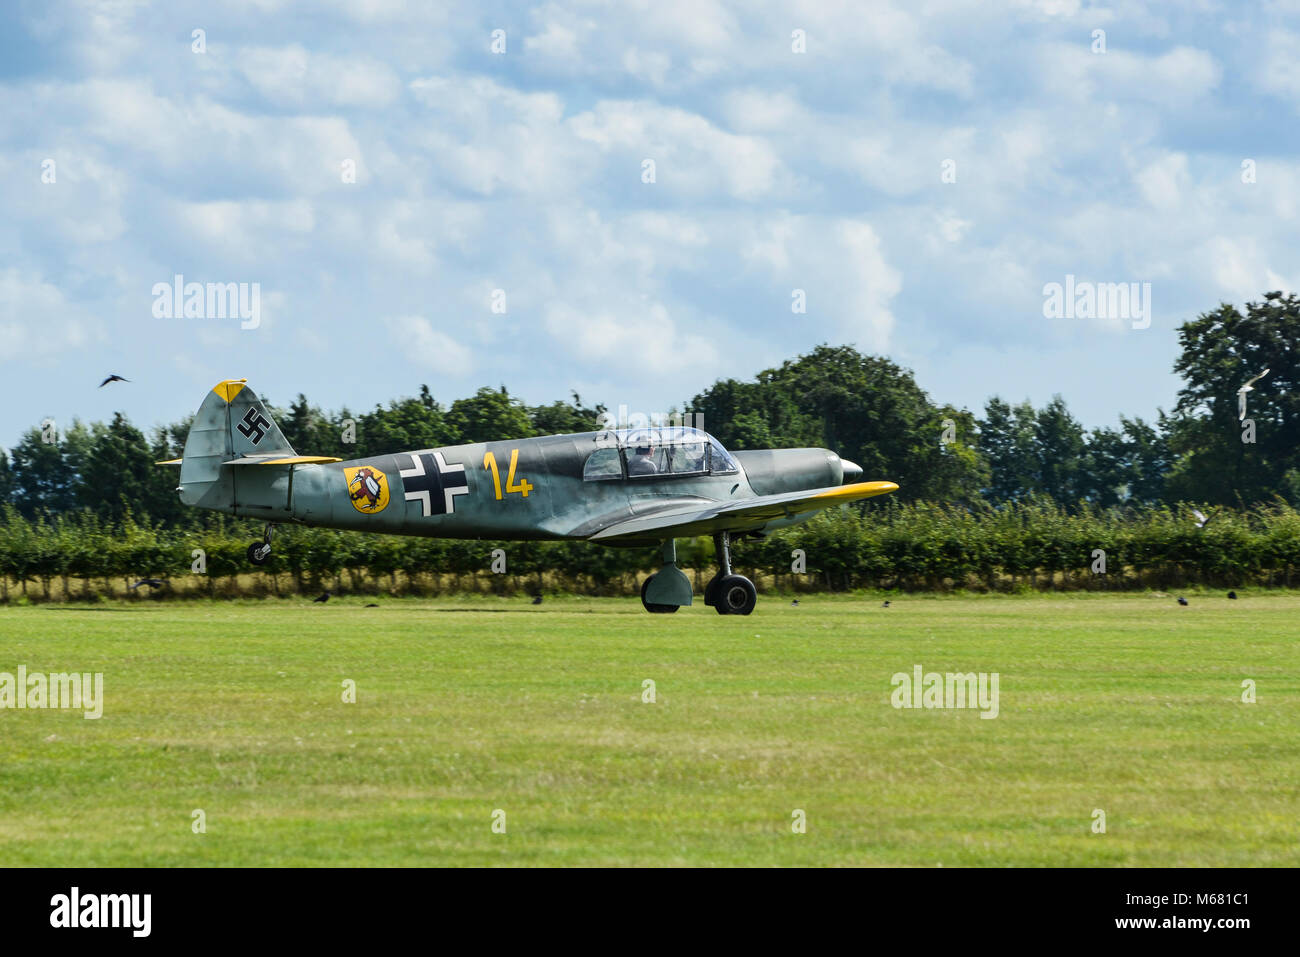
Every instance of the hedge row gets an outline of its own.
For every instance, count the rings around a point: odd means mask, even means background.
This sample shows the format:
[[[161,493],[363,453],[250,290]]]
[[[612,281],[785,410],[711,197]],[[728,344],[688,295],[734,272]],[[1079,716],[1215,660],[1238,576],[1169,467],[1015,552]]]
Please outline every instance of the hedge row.
[[[839,509],[763,539],[739,541],[733,551],[736,568],[765,584],[800,590],[902,589],[913,590],[1048,588],[1163,588],[1194,584],[1214,586],[1300,586],[1300,513],[1285,504],[1216,514],[1199,529],[1189,508],[1071,512],[1042,502],[976,510],[929,504],[899,504]],[[269,564],[254,570],[245,553],[261,526],[224,520],[203,531],[176,531],[133,520],[110,528],[88,513],[28,521],[9,508],[0,518],[0,601],[20,595],[41,599],[121,595],[313,593],[325,588],[366,593],[559,590],[593,594],[636,594],[641,579],[658,564],[655,549],[613,549],[576,542],[443,541],[292,527],[279,529]],[[701,586],[713,569],[713,546],[707,538],[679,542],[679,562]],[[142,579],[162,580],[165,585],[130,587]],[[494,574],[493,563],[504,558],[505,573]]]

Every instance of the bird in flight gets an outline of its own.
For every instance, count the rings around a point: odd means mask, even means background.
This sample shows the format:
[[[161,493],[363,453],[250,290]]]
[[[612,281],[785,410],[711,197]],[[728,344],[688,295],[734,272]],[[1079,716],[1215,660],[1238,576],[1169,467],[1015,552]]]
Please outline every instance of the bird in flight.
[[[1195,518],[1195,523],[1198,528],[1204,528],[1208,523],[1218,512],[1217,508],[1207,516],[1196,508],[1192,508],[1192,512]]]
[[[1263,372],[1247,381],[1237,392],[1239,403],[1239,421],[1244,420],[1246,412],[1246,394],[1253,391],[1255,383],[1264,377],[1269,373],[1270,369],[1266,368]]]
[[[101,388],[110,383],[118,381],[125,382],[131,381],[115,374],[111,374],[105,379],[101,383],[99,387]]]

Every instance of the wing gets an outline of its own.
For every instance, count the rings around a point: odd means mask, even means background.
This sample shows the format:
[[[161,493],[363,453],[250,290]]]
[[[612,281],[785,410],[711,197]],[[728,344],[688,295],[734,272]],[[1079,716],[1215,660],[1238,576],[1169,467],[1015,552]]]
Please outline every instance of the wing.
[[[341,458],[322,456],[301,456],[292,454],[273,453],[260,455],[247,456],[226,461],[221,463],[221,467],[234,466],[315,464],[339,462]]]
[[[893,482],[877,481],[774,495],[759,496],[732,502],[716,503],[702,508],[698,505],[686,507],[672,506],[610,525],[589,536],[590,541],[612,544],[638,540],[659,540],[670,537],[687,537],[723,531],[741,531],[757,529],[775,520],[784,519],[848,502],[890,493],[899,487]]]

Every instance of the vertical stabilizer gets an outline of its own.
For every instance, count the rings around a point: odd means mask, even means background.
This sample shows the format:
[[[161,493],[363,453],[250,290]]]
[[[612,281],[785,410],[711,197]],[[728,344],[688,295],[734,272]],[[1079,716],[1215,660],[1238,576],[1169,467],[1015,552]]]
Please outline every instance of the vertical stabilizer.
[[[180,499],[184,504],[227,511],[235,504],[235,474],[232,468],[222,468],[222,463],[250,455],[294,456],[294,452],[262,402],[243,379],[233,379],[220,382],[207,394],[194,419],[187,437],[180,467]]]

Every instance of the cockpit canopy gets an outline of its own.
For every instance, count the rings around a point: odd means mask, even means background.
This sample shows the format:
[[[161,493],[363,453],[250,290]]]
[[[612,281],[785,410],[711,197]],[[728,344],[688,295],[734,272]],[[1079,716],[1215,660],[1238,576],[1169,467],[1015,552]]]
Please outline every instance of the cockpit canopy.
[[[584,481],[594,481],[654,477],[738,473],[738,467],[735,461],[719,442],[706,432],[688,427],[647,427],[633,429],[613,430],[597,433],[594,440],[595,450],[588,456],[584,468]]]

